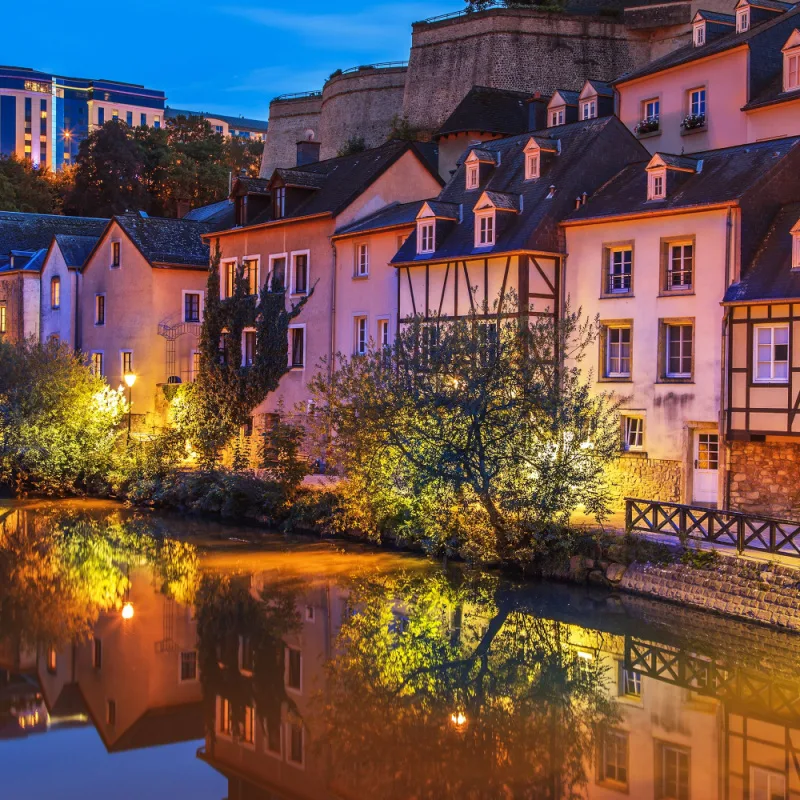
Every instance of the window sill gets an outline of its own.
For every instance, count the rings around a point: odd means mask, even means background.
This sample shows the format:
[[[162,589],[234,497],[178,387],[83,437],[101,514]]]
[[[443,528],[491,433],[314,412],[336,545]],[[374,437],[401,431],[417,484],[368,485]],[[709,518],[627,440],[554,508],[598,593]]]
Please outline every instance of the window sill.
[[[636,297],[632,291],[630,292],[606,293],[602,293],[599,297],[599,299],[627,299]]]
[[[680,136],[688,136],[700,133],[708,132],[708,124],[706,123],[705,125],[689,129],[683,128],[683,126],[680,130]]]
[[[760,387],[787,387],[789,383],[788,379],[783,379],[779,380],[752,380],[750,385],[755,388]]]
[[[630,458],[647,459],[648,455],[647,451],[641,450],[620,450],[620,458]]]
[[[625,377],[616,377],[604,376],[597,379],[597,383],[633,383],[631,376]]]
[[[368,279],[369,278],[369,274],[365,274],[363,275],[354,275],[353,274],[352,279],[356,281],[364,281]]]
[[[305,367],[304,365],[292,365],[288,368],[290,372],[295,371],[303,371]]]
[[[658,298],[665,297],[681,297],[694,296],[696,291],[692,290],[661,290],[657,296]]]
[[[660,136],[662,132],[661,129],[644,133],[635,134],[639,140]]]
[[[292,292],[290,293],[290,297],[301,297],[306,296],[308,295],[308,291],[301,291],[297,292]]]
[[[688,377],[684,378],[678,377],[668,377],[664,376],[655,381],[655,385],[666,384],[664,385],[679,384],[688,384],[693,385],[695,382],[693,377]]]

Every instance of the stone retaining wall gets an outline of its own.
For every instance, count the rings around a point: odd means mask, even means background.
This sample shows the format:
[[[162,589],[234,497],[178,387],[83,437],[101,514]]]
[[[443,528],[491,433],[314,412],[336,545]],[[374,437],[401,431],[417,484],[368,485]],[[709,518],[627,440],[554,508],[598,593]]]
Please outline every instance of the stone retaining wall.
[[[793,519],[800,513],[800,487],[797,477],[800,466],[800,445],[789,442],[743,442],[733,441],[730,446],[730,508],[746,512]]]
[[[676,461],[651,459],[632,456],[625,456],[618,459],[614,465],[608,468],[607,473],[610,485],[613,507],[624,508],[624,497],[631,497],[668,502],[680,502],[683,470],[681,462]]]
[[[711,569],[703,570],[681,564],[658,565],[650,564],[633,564],[628,567],[617,585],[622,590],[728,615],[800,632],[800,571],[773,564],[762,564],[723,556],[719,565]]]

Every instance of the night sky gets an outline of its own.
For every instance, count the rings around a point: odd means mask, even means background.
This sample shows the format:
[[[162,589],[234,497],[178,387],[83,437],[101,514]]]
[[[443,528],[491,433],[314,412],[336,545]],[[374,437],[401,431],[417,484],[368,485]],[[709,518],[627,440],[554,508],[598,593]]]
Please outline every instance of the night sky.
[[[437,0],[371,4],[365,0],[342,0],[338,3],[309,0],[299,3],[253,0],[249,2],[201,0],[143,0],[133,3],[109,3],[105,0],[85,0],[73,5],[40,0],[33,7],[25,3],[3,3],[3,27],[19,35],[4,37],[1,59],[4,65],[29,67],[72,77],[101,78],[131,82],[166,91],[169,106],[267,119],[269,100],[276,94],[317,89],[333,70],[372,62],[407,60],[413,21],[464,8],[463,0]]]

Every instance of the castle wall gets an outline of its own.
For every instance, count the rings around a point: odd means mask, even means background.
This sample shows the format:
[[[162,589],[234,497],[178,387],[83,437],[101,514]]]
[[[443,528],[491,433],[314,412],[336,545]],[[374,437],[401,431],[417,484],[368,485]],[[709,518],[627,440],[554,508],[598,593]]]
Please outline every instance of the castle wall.
[[[322,106],[322,95],[316,94],[274,99],[270,104],[269,123],[265,141],[260,173],[260,177],[269,178],[277,167],[286,168],[296,166],[297,158],[297,142],[309,138],[308,132],[313,132],[313,140],[319,140],[320,121]]]
[[[399,66],[384,68],[362,68],[333,77],[327,81],[323,89],[320,125],[321,159],[334,158],[340,149],[353,137],[363,137],[368,148],[379,146],[387,140],[392,126],[393,117],[401,115],[406,84],[406,67]]]
[[[437,129],[474,84],[516,90],[550,92],[558,88],[579,90],[586,78],[611,79],[648,62],[650,45],[646,34],[632,34],[622,22],[595,16],[571,16],[526,9],[497,8],[436,22],[421,22],[413,24],[412,41],[403,111],[412,125],[428,130]]]

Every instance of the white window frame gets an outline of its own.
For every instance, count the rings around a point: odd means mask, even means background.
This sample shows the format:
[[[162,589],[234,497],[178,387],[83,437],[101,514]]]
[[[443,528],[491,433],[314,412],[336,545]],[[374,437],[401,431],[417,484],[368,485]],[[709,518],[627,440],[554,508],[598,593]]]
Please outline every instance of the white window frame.
[[[131,371],[132,373],[134,368],[133,355],[133,350],[129,348],[127,349],[122,349],[119,351],[120,355],[120,374],[124,379],[124,375],[127,374],[125,368],[125,354],[130,355],[130,363]]]
[[[202,323],[204,314],[204,290],[187,289],[183,289],[181,295],[181,317],[183,322],[187,322],[186,317],[186,294],[194,294],[199,295],[199,318],[197,323],[189,323],[192,324]]]
[[[286,740],[285,757],[286,763],[295,768],[300,769],[305,769],[306,739],[306,733],[305,728],[301,721],[296,722],[286,721]],[[291,730],[293,725],[300,728],[302,737],[301,757],[302,761],[298,762],[291,759]]]
[[[107,314],[106,292],[95,293],[94,316],[94,323],[95,327],[104,327]],[[99,300],[102,296],[103,300],[102,302],[103,308],[103,318],[101,323],[99,316],[99,308],[100,304]]]
[[[369,340],[368,315],[364,313],[353,315],[353,330],[354,334],[353,355],[365,355],[368,349]]]
[[[665,292],[670,293],[675,293],[692,292],[694,287],[695,277],[696,251],[696,243],[692,240],[674,240],[667,243],[667,257],[665,281]],[[670,277],[677,272],[684,276],[688,272],[690,273],[691,279],[689,283],[685,283],[673,284]],[[674,248],[681,248],[680,256],[681,270],[672,270],[673,260],[673,252]],[[691,265],[687,270],[686,265],[687,259],[685,247],[691,247]]]
[[[666,198],[666,169],[653,170],[648,172],[648,191],[647,200],[661,200]]]
[[[435,228],[436,226],[435,219],[429,218],[425,218],[417,222],[417,254],[432,254],[435,250]],[[429,239],[429,244],[426,244],[426,239]]]
[[[364,278],[369,276],[369,242],[358,242],[355,246],[355,265],[354,276],[358,278]]]
[[[608,729],[602,733],[600,744],[600,766],[601,784],[609,785],[615,787],[623,787],[627,788],[630,784],[630,735],[628,732],[615,729]],[[614,778],[608,777],[607,772],[607,767],[610,761],[607,757],[608,751],[608,742],[612,737],[616,740],[624,740],[625,744],[625,781]],[[621,765],[615,761],[614,766],[618,771]]]
[[[306,250],[291,251],[289,261],[291,273],[290,278],[290,294],[295,295],[307,295],[310,289],[310,271],[311,267],[310,250]],[[304,291],[298,292],[296,285],[296,261],[299,256],[306,256],[306,287]]]
[[[199,679],[199,655],[197,650],[184,650],[179,651],[178,668],[178,684],[187,684],[196,683]],[[182,678],[182,670],[183,656],[190,653],[193,653],[195,657],[195,674],[194,678]]]
[[[669,321],[665,321],[664,340],[665,353],[664,354],[664,373],[667,378],[674,379],[691,379],[693,374],[692,370],[694,350],[695,345],[694,326],[691,322]],[[677,329],[681,330],[679,342],[680,350],[679,360],[682,366],[685,357],[683,353],[683,347],[686,342],[682,332],[684,328],[689,328],[689,339],[690,355],[688,356],[689,362],[689,371],[672,372],[670,369],[671,359],[671,333]]]
[[[704,21],[694,24],[694,46],[696,47],[703,46],[706,42],[706,25]]]
[[[785,771],[783,772],[756,765],[751,765],[750,770],[750,780],[751,796],[755,796],[754,791],[756,787],[756,775],[760,773],[766,777],[766,784],[767,792],[766,797],[774,796],[773,788],[781,788],[783,789],[784,797],[788,797],[788,784]],[[773,787],[773,780],[780,781],[780,786]]]
[[[268,258],[268,273],[267,280],[269,281],[268,290],[271,290],[272,280],[274,272],[274,262],[280,259],[284,259],[284,265],[283,288],[287,289],[287,282],[289,278],[289,273],[291,269],[289,254],[287,251],[282,253],[270,254]]]
[[[226,299],[235,293],[235,285],[238,268],[238,258],[225,258],[220,260],[220,299]],[[232,286],[230,295],[227,294],[228,284],[228,267],[229,263],[234,265]]]
[[[307,360],[306,356],[307,350],[307,340],[306,323],[293,323],[288,326],[289,346],[289,357],[288,366],[290,371],[301,371],[305,369]],[[303,349],[302,366],[293,364],[292,336],[293,337],[292,331],[296,329],[303,329]]]
[[[550,115],[550,127],[555,127],[564,124],[565,118],[565,106],[561,106],[555,108],[551,110]]]
[[[525,152],[525,180],[532,180],[540,177],[541,163],[541,151],[538,149],[531,149]]]
[[[620,414],[620,418],[622,433],[622,450],[625,452],[641,452],[645,450],[645,416],[641,413],[624,412]],[[638,441],[632,445],[630,442],[632,434]]]
[[[605,358],[604,371],[604,377],[613,379],[616,378],[630,379],[632,372],[633,338],[631,325],[612,325],[606,326]],[[628,372],[611,370],[612,359],[618,361],[621,367],[623,360],[621,353],[613,358],[610,350],[612,346],[611,337],[612,331],[623,331],[625,330],[629,331],[629,353],[627,357],[628,365]],[[617,344],[620,348],[623,344],[621,340]]]
[[[302,695],[304,690],[303,663],[303,653],[301,648],[295,646],[285,645],[285,671],[284,682],[286,691],[296,695]],[[300,661],[300,669],[299,667],[300,678],[299,687],[293,687],[289,684],[290,670],[290,652],[293,651],[299,653]]]
[[[494,209],[487,211],[475,212],[475,247],[480,248],[493,247],[496,242],[496,211]]]
[[[618,697],[637,702],[640,702],[642,698],[642,677],[641,673],[631,669],[626,668],[624,661],[618,662]],[[634,692],[628,690],[629,682],[634,685]]]
[[[642,102],[642,119],[650,121],[655,120],[659,120],[660,114],[660,100],[659,96],[654,98],[649,98],[643,101]],[[651,112],[655,110],[655,114]]]
[[[387,316],[376,318],[376,341],[379,347],[388,347],[392,345],[391,334],[391,318]],[[383,331],[386,330],[386,341],[383,341]]]
[[[736,16],[736,29],[737,33],[743,33],[750,29],[750,12],[749,7],[745,7],[738,10]]]
[[[286,192],[286,187],[276,187],[274,196],[275,204],[274,213],[273,215],[275,219],[283,219],[285,216]]]
[[[657,788],[659,797],[675,797],[678,795],[666,794],[666,785],[668,778],[666,766],[666,756],[668,752],[676,753],[678,757],[685,756],[687,760],[687,782],[688,796],[691,796],[691,752],[690,748],[668,742],[660,742],[658,748],[658,757],[660,761],[660,768],[658,771],[661,777],[661,786]],[[676,786],[678,782],[677,775],[674,775]]]
[[[688,113],[692,115],[701,116],[707,116],[707,91],[705,85],[688,90]],[[695,100],[695,95],[698,98]]]
[[[800,88],[800,47],[789,50],[784,53],[783,88],[784,91],[794,91]],[[792,63],[794,63],[794,82],[789,81],[792,73]]]
[[[256,343],[255,341],[256,329],[252,327],[247,327],[242,330],[241,351],[242,356],[241,361],[241,367],[252,366],[255,360],[256,350]],[[247,334],[253,334],[253,339],[254,343],[253,348],[253,361],[250,365],[246,363],[247,353]]]
[[[633,276],[633,245],[621,245],[607,247],[608,259],[606,266],[606,283],[605,294],[622,295],[630,294],[632,290]],[[628,273],[614,271],[615,263],[615,255],[627,253],[630,255],[629,262],[629,269]],[[615,279],[620,279],[621,285],[615,287]],[[623,256],[620,262],[620,266],[625,266],[625,260]],[[627,286],[624,285],[624,280],[627,276]]]
[[[466,190],[473,190],[478,188],[480,184],[479,175],[480,177],[480,167],[479,162],[475,161],[476,162],[467,163],[466,168]]]
[[[792,234],[792,269],[800,269],[800,232]]]
[[[111,248],[110,269],[117,269],[121,268],[121,241],[118,237],[110,241]],[[119,263],[115,264],[114,261],[114,254],[115,248],[117,249],[118,259]]]
[[[597,118],[597,98],[592,98],[581,101],[581,120],[587,120]]]
[[[250,295],[257,297],[259,296],[261,285],[261,272],[260,268],[261,264],[261,259],[260,255],[247,255],[242,257],[242,263],[256,261],[256,272],[255,293]]]
[[[226,702],[230,710],[231,700],[217,694],[215,727],[217,735],[231,741],[234,733],[233,728],[233,719],[230,713],[231,729],[226,731],[223,726],[224,712]]]
[[[92,373],[97,377],[105,377],[104,373],[105,367],[104,350],[94,350],[90,352],[90,358],[89,362]],[[100,356],[100,370],[99,374],[94,371],[94,359],[95,355]]]
[[[754,325],[753,330],[753,383],[768,384],[788,384],[791,359],[791,354],[789,350],[790,328],[788,324],[774,324]],[[775,358],[775,348],[784,345],[787,349],[787,356],[786,360]],[[770,347],[770,357],[769,361],[759,360],[759,347]],[[759,377],[759,364],[768,364],[770,374],[766,377]],[[760,342],[760,331],[770,331],[769,342]],[[777,331],[785,331],[786,342],[776,342],[776,335]],[[778,375],[775,367],[785,363],[785,376]]]

